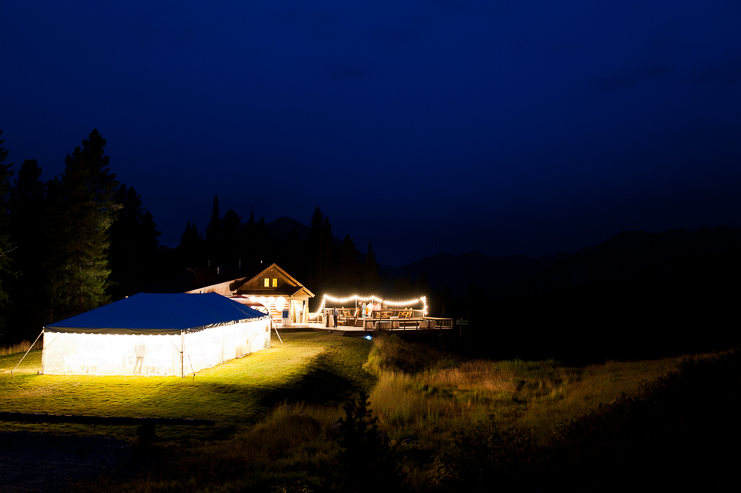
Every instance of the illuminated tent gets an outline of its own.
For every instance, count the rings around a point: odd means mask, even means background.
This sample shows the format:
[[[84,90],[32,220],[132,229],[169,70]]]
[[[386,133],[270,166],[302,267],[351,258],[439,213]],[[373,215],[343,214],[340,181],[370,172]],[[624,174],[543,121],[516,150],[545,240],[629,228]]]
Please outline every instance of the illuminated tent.
[[[148,375],[170,375],[183,376],[265,348],[270,347],[270,318],[265,314],[216,294],[151,294],[141,293],[79,315],[44,327],[42,362],[42,374]]]

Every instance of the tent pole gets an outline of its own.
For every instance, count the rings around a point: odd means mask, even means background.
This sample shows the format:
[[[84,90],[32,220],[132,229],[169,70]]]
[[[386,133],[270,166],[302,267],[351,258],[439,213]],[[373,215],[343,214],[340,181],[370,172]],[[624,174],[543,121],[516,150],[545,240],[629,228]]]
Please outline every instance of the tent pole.
[[[181,358],[181,378],[184,378],[184,337],[182,329],[181,331],[181,352],[180,350]]]
[[[43,328],[41,332],[34,342],[29,348],[19,362],[14,368],[11,372],[11,377],[14,378],[13,372],[14,372],[25,358],[30,351],[38,340],[42,335],[43,335],[44,331]]]
[[[281,343],[282,346],[283,344],[283,343],[282,339],[279,334],[277,328],[273,327],[272,326],[272,320],[270,321],[270,325],[272,329],[273,330],[274,330],[279,339]]]

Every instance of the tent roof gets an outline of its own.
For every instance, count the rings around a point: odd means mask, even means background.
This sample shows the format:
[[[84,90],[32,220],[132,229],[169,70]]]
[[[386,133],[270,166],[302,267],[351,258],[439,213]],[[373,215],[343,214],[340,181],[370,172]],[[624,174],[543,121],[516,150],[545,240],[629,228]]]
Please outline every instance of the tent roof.
[[[114,334],[169,334],[238,322],[247,319],[265,318],[265,314],[214,293],[200,294],[162,294],[140,293],[132,296],[47,326],[43,329],[50,332],[72,332]]]

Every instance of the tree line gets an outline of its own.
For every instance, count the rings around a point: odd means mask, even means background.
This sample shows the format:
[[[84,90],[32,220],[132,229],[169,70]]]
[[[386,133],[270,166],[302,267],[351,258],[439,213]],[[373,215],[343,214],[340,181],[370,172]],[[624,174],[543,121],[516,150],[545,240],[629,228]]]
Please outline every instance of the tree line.
[[[256,274],[259,266],[275,262],[317,295],[310,308],[315,309],[325,291],[336,295],[371,294],[406,299],[428,294],[426,279],[385,279],[370,242],[366,253],[361,253],[349,234],[341,241],[333,237],[330,220],[317,205],[310,220],[308,234],[300,236],[295,228],[288,239],[272,238],[263,218],[256,220],[253,211],[246,221],[231,209],[222,215],[216,195],[204,236],[193,221],[188,221],[178,246],[173,249],[159,246],[157,225],[152,215],[144,208],[141,196],[134,187],[118,182],[105,152],[106,140],[95,128],[65,159],[64,173],[47,181],[42,180],[42,169],[35,159],[27,159],[16,169],[7,160],[9,153],[0,137],[0,345],[35,337],[43,326],[76,315],[141,291],[185,291],[171,279],[182,278],[187,269],[220,267],[223,273],[242,275]]]
[[[152,215],[143,208],[140,196],[134,188],[119,183],[109,165],[109,158],[105,153],[106,141],[96,129],[65,157],[64,173],[47,181],[41,180],[42,169],[35,159],[26,159],[16,171],[11,163],[5,163],[9,154],[0,138],[0,315],[0,343],[36,336],[42,326],[95,308],[122,296],[129,288],[134,276],[151,277],[147,271],[157,265],[157,230]]]
[[[220,211],[219,200],[217,195],[213,202],[210,221],[203,236],[195,223],[188,221],[179,246],[176,250],[182,260],[191,267],[204,266],[213,268],[218,267],[223,271],[237,275],[244,271],[256,274],[259,269],[275,262],[319,296],[327,290],[340,295],[365,294],[378,294],[381,287],[380,269],[371,242],[365,255],[360,252],[351,236],[347,234],[341,242],[334,238],[330,221],[317,206],[310,220],[309,230],[303,238],[294,227],[288,239],[272,238],[263,217],[256,221],[253,211],[245,222],[238,213],[231,209],[222,215]],[[319,303],[321,299],[315,298],[314,303]]]

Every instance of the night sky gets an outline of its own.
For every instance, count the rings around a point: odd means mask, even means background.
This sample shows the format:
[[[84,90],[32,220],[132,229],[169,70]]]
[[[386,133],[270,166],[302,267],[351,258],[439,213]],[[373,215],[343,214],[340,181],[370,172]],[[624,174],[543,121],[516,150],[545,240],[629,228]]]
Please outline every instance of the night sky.
[[[363,252],[371,239],[380,264],[401,265],[441,251],[456,254],[477,250],[490,255],[546,255],[591,246],[623,230],[657,231],[741,224],[741,1],[587,1],[399,0],[347,1],[53,1],[5,0],[0,3],[0,130],[16,170],[26,158],[37,158],[47,180],[63,171],[65,157],[96,127],[107,140],[111,169],[120,181],[136,188],[161,230],[160,243],[176,247],[189,219],[205,232],[214,196],[219,195],[222,213],[232,208],[246,220],[251,211],[268,222],[285,215],[308,224],[317,204],[329,218],[337,238],[350,234]]]

